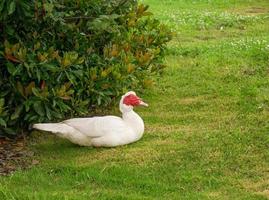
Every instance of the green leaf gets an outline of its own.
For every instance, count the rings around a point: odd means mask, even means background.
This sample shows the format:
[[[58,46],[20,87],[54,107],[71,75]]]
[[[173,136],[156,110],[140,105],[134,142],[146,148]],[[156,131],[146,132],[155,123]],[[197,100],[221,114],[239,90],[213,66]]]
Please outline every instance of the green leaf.
[[[41,65],[46,68],[48,70],[52,72],[56,72],[59,71],[60,68],[58,66],[51,64],[46,64],[48,63]]]
[[[73,72],[76,76],[80,78],[83,77],[84,73],[83,70],[75,70],[77,71],[73,71]]]
[[[31,93],[32,95],[32,90],[35,86],[35,81],[34,83],[33,81],[29,83],[27,87],[25,87],[24,91],[26,92],[24,92],[26,97],[28,97]]]
[[[17,86],[17,91],[24,97],[25,97],[24,93],[24,89],[21,83],[19,82],[17,82],[16,88]]]
[[[76,64],[81,64],[85,61],[85,57],[83,56],[79,58],[78,58],[76,62]]]
[[[39,83],[41,79],[41,75],[39,70],[37,68],[36,70],[36,74],[38,81]]]
[[[6,127],[7,125],[4,119],[0,118],[0,126],[2,126]]]
[[[9,62],[6,64],[8,72],[12,75],[15,75],[16,71],[16,69],[13,63]]]
[[[50,110],[46,104],[45,105],[46,115],[49,120],[53,119],[52,118],[52,115]]]
[[[59,119],[63,117],[62,114],[61,114],[58,112],[52,111],[52,115],[56,118],[60,118]]]
[[[25,101],[24,104],[26,113],[27,112],[31,109],[30,108],[31,102],[29,101]]]
[[[11,1],[8,8],[8,15],[12,14],[15,10],[16,6],[15,1]]]
[[[5,102],[4,98],[1,98],[0,101],[0,108],[3,108],[4,106],[4,102]]]
[[[58,101],[57,104],[62,112],[66,112],[67,111],[72,109],[67,105],[61,101]]]
[[[98,96],[97,100],[97,104],[100,105],[101,105],[101,103],[102,97],[100,96]]]
[[[0,2],[0,13],[4,8],[5,1],[3,0]]]
[[[54,6],[52,3],[46,3],[45,2],[44,7],[47,13],[52,13]]]
[[[10,128],[5,128],[4,130],[7,134],[12,135],[16,135],[16,134],[15,130],[14,130]]]
[[[43,116],[45,115],[45,112],[41,102],[39,101],[38,101],[34,103],[33,107],[35,111],[38,115]]]
[[[15,110],[15,111],[11,116],[11,120],[13,120],[19,118],[20,115],[23,109],[23,105],[18,106]]]
[[[43,98],[39,91],[39,90],[34,87],[32,89],[33,94],[38,97],[41,98]]]
[[[13,30],[15,29],[10,26],[7,26],[6,31],[8,34],[8,35],[12,36],[10,35],[14,35],[15,30]]]
[[[70,73],[66,72],[65,72],[68,79],[73,85],[76,85],[76,77]]]

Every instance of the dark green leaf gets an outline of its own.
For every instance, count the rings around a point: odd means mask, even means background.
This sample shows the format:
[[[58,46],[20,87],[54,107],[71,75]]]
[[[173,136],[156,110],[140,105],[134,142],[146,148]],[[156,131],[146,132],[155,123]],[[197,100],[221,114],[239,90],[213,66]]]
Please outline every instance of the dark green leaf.
[[[22,111],[24,106],[22,105],[18,106],[15,110],[15,111],[11,116],[11,120],[13,120],[19,118],[20,115]]]
[[[100,105],[101,105],[101,103],[102,97],[100,96],[98,96],[97,100],[97,104]]]
[[[68,79],[73,85],[76,85],[76,77],[70,73],[69,72],[65,72]]]
[[[41,78],[41,75],[40,70],[36,69],[36,74],[38,82],[40,82]]]
[[[62,114],[58,112],[52,111],[52,115],[56,118],[60,118],[59,119],[63,117],[63,115]]]
[[[12,14],[15,10],[16,6],[15,1],[13,0],[14,1],[10,1],[8,9],[8,15]]]
[[[4,106],[4,102],[5,102],[4,98],[0,98],[0,108],[3,108]]]
[[[39,90],[34,87],[32,89],[33,94],[38,97],[42,98],[42,96],[39,91]]]
[[[16,71],[16,69],[13,63],[9,62],[7,64],[6,63],[7,69],[10,74],[15,75]]]
[[[44,116],[45,114],[44,108],[41,102],[39,101],[38,101],[34,103],[33,106],[34,109],[37,114],[41,116]]]
[[[10,128],[5,128],[4,130],[7,134],[12,135],[16,135],[16,131]]]
[[[46,104],[45,105],[46,115],[49,120],[53,119],[52,118],[51,110],[50,110]]]
[[[31,102],[29,101],[25,101],[24,104],[26,113],[27,112],[31,109],[30,108]]]
[[[17,86],[17,91],[24,97],[25,96],[24,93],[24,89],[21,83],[22,82],[17,82],[16,88]]]
[[[2,126],[6,127],[7,125],[4,119],[0,118],[0,126]]]
[[[48,63],[41,65],[47,69],[52,72],[56,72],[59,71],[60,68],[58,66],[51,64],[46,64]]]
[[[4,5],[6,1],[2,0],[1,0],[0,5],[0,11],[1,13],[4,8]]]

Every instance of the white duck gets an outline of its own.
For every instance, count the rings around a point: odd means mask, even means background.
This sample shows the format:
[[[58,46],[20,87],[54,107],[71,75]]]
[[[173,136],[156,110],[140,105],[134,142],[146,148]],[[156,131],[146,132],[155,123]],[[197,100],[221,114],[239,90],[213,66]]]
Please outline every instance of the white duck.
[[[71,119],[58,123],[44,123],[34,124],[33,128],[37,129],[51,132],[55,134],[60,137],[65,138],[76,144],[83,146],[106,147],[113,147],[130,143],[134,142],[138,140],[142,137],[144,130],[144,123],[140,116],[133,111],[133,107],[141,105],[142,106],[149,106],[141,100],[136,94],[135,92],[131,91],[123,95],[120,101],[119,106],[120,110],[122,113],[122,117],[112,116],[108,116],[85,118],[75,118]]]

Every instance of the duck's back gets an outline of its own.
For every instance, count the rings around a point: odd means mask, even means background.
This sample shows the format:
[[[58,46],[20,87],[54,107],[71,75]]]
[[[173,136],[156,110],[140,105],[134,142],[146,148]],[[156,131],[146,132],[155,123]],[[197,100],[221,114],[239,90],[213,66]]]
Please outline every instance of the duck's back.
[[[67,125],[72,127],[79,131],[80,133],[84,134],[89,137],[93,138],[100,137],[115,131],[119,132],[120,130],[128,128],[126,126],[126,125],[122,119],[122,118],[115,116],[105,116],[101,117],[81,118],[76,118],[67,120],[63,122]]]

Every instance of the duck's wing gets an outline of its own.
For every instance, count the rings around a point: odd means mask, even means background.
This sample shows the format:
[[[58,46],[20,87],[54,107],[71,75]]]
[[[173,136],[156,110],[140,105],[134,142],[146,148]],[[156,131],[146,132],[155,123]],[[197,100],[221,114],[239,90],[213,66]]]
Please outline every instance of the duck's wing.
[[[125,127],[122,118],[114,116],[105,116],[103,117],[80,118],[75,118],[63,121],[62,123],[63,123],[71,127],[72,127],[81,133],[92,138],[104,136],[105,134],[119,130],[121,130]]]

